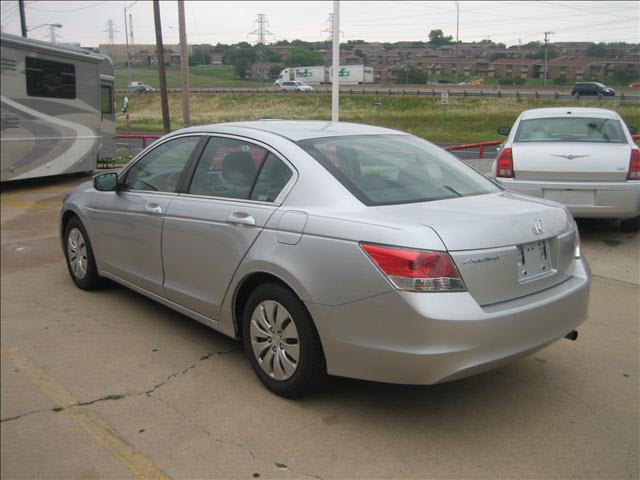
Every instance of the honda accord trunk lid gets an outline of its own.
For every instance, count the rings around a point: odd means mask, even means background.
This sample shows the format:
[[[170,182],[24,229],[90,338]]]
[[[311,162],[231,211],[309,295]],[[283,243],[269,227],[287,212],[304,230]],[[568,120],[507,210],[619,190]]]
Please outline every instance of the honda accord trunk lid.
[[[393,218],[393,223],[421,224],[432,229],[439,235],[456,265],[468,290],[480,305],[486,305],[521,297],[549,288],[569,278],[568,270],[574,258],[576,232],[573,221],[565,209],[554,203],[508,192],[494,194],[464,197],[424,203],[377,207],[378,213]]]

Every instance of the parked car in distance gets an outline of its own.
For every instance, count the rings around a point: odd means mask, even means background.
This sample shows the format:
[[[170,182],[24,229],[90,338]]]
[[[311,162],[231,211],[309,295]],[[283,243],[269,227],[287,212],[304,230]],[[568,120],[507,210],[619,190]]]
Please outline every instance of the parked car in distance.
[[[577,226],[568,211],[559,204],[506,191],[441,148],[409,134],[378,127],[338,122],[263,120],[186,128],[167,135],[143,151],[120,172],[103,173],[65,197],[61,214],[62,245],[71,277],[79,288],[93,290],[109,278],[232,337],[242,338],[251,366],[265,386],[281,396],[296,397],[319,388],[328,374],[394,383],[425,384],[445,382],[492,369],[532,353],[561,338],[575,339],[575,330],[587,317],[590,269],[581,254]]]
[[[571,92],[571,95],[579,97],[582,96],[615,96],[615,91],[611,88],[600,83],[596,82],[580,82],[575,84]]]
[[[306,93],[315,91],[311,85],[308,85],[301,81],[283,81],[280,85],[280,92],[304,92]]]
[[[621,228],[625,231],[638,231],[640,227],[640,152],[631,135],[635,132],[635,128],[627,127],[623,120],[616,112],[604,109],[563,107],[526,110],[519,116],[512,128],[502,127],[497,131],[508,137],[492,170],[498,182],[504,187],[516,192],[559,202],[565,205],[575,217],[612,218],[621,220]]]

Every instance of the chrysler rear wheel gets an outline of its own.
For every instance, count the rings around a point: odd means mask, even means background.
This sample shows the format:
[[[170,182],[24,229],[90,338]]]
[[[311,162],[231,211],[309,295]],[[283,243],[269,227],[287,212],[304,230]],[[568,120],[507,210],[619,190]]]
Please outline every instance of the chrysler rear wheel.
[[[256,375],[268,389],[279,395],[290,398],[298,397],[313,392],[322,386],[326,377],[326,364],[319,337],[312,320],[303,303],[285,286],[275,283],[267,283],[259,286],[251,293],[245,306],[243,318],[243,338],[245,350]]]

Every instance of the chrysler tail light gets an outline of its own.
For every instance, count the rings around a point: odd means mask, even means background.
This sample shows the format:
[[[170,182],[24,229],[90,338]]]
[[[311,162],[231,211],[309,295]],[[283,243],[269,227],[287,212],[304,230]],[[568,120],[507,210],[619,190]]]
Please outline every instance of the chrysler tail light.
[[[501,153],[497,161],[496,172],[496,177],[503,178],[514,178],[513,154],[511,148],[504,148]]]
[[[629,169],[627,177],[628,180],[640,180],[640,150],[636,149],[632,149],[630,158]]]
[[[399,247],[392,247],[378,244],[362,243],[361,247],[397,289],[416,292],[458,292],[466,290],[461,277],[451,257],[445,252],[410,249]]]

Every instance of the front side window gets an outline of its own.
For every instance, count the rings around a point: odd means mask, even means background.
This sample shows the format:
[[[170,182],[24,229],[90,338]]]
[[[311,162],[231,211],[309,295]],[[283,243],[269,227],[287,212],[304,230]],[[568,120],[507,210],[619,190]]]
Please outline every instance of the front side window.
[[[25,73],[27,90],[28,96],[54,98],[72,99],[76,98],[76,85],[75,66],[72,64],[31,57],[26,57]]]
[[[273,202],[291,177],[293,173],[281,160],[264,148],[241,140],[215,137],[210,139],[202,154],[195,171],[189,190],[190,194],[240,199],[248,199],[262,201]]]
[[[134,164],[128,171],[124,180],[125,189],[159,192],[175,192],[183,171],[201,137],[197,136],[188,136],[167,141],[152,150]]]
[[[586,142],[609,143],[625,143],[626,139],[619,121],[615,119],[580,117],[568,117],[564,118],[542,118],[525,120],[521,121],[513,142]]]
[[[101,85],[101,114],[114,114],[113,90],[112,85]]]
[[[323,166],[357,198],[366,205],[371,206],[422,202],[498,192],[498,187],[478,173],[438,147],[416,137],[405,135],[367,135],[320,138],[305,140],[297,143]]]

